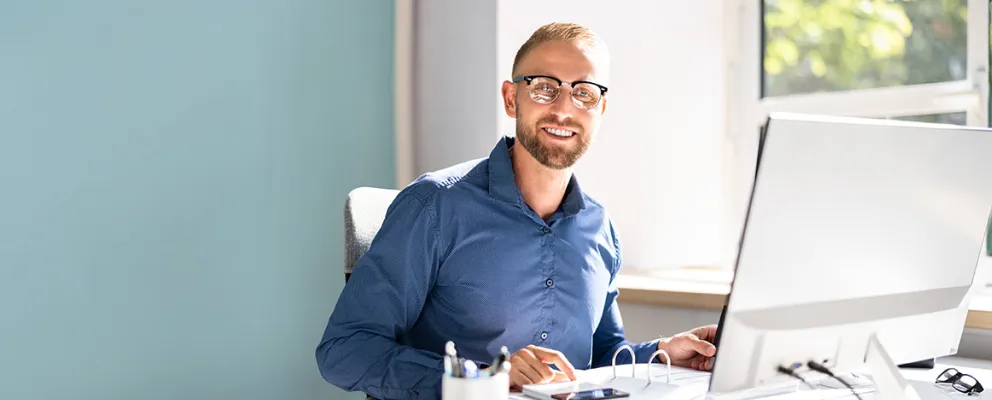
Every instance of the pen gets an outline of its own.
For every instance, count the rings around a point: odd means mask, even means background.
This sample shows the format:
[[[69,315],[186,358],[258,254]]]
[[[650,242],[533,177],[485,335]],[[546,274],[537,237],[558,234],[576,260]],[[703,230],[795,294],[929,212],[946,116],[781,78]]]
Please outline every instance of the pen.
[[[463,363],[463,376],[469,379],[478,378],[478,369],[475,363],[470,360],[468,360]]]
[[[493,364],[495,366],[499,366],[505,361],[509,361],[511,355],[510,354],[506,346],[502,346],[501,349],[500,353],[497,357]]]
[[[486,370],[489,376],[495,375],[502,372],[501,370],[504,362],[508,362],[510,355],[506,346],[502,346],[500,352],[494,360],[493,362]]]
[[[460,377],[461,372],[461,368],[458,362],[454,343],[451,341],[447,341],[445,348],[445,369],[447,373],[454,377]]]
[[[506,360],[508,361],[503,361],[499,366],[499,367],[495,372],[495,374],[506,373],[510,372],[511,365],[510,361]]]

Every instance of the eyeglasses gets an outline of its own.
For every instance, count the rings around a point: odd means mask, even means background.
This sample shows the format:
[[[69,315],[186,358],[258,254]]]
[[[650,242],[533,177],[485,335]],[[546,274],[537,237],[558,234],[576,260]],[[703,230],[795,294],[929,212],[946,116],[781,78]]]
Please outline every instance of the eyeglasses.
[[[607,91],[607,87],[588,81],[584,81],[564,82],[557,78],[549,76],[535,75],[514,77],[512,81],[514,83],[525,81],[528,86],[529,95],[532,100],[540,104],[551,104],[557,99],[561,91],[561,85],[568,84],[571,88],[571,97],[574,105],[581,109],[590,110],[597,107]]]
[[[949,383],[955,390],[969,395],[983,392],[984,389],[977,379],[970,375],[964,374],[953,368],[948,368],[938,376],[935,383]]]

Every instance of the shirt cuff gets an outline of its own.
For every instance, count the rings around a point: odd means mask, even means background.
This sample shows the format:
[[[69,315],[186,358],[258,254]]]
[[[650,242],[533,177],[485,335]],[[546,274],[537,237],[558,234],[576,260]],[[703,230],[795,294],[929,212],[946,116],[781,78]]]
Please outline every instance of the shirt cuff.
[[[636,363],[649,363],[652,354],[658,350],[658,344],[661,339],[657,339],[655,340],[641,343],[634,346],[634,350],[636,357]],[[664,357],[659,355],[655,360],[664,363],[665,361]]]

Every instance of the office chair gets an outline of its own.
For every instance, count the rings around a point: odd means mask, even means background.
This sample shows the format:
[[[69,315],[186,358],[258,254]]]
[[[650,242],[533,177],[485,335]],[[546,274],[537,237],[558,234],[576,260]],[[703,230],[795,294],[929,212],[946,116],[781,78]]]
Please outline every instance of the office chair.
[[[389,206],[395,198],[399,191],[395,190],[369,187],[360,187],[351,191],[346,200],[344,209],[345,231],[345,261],[344,266],[345,282],[347,283],[358,261],[368,250],[382,224]],[[375,399],[366,393],[366,399]]]
[[[387,210],[399,192],[398,190],[376,188],[370,187],[360,187],[351,191],[346,200],[344,212],[345,228],[345,261],[344,265],[345,281],[347,282],[360,258],[368,251],[372,241],[381,227]]]

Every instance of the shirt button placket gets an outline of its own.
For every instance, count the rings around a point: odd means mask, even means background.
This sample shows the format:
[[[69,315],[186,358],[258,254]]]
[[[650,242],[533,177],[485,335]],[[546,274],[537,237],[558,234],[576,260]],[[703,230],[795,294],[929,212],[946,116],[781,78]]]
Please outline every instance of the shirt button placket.
[[[551,228],[545,226],[540,228],[542,233],[543,231],[545,235],[550,235],[551,233]],[[552,280],[549,276],[548,280],[544,281],[545,285],[550,288],[550,287],[554,286],[555,282],[556,281]],[[550,267],[551,261],[551,260],[550,259],[548,263]],[[548,257],[551,258],[553,257]]]
[[[555,260],[552,230],[550,227],[545,225],[540,228],[544,236],[544,242],[542,258],[542,268],[546,278],[545,284],[548,289],[552,288],[554,284],[552,277],[554,270],[554,260]],[[548,290],[543,297],[544,301],[542,314],[545,318],[544,325],[547,330],[540,332],[540,340],[547,341],[549,337],[549,331],[551,327],[551,320],[553,317],[553,296],[550,290]]]

